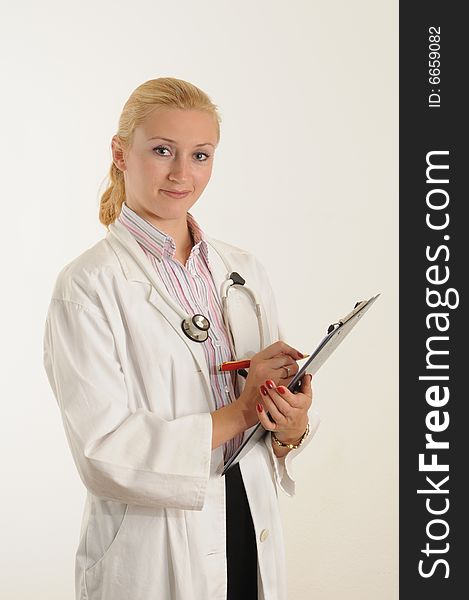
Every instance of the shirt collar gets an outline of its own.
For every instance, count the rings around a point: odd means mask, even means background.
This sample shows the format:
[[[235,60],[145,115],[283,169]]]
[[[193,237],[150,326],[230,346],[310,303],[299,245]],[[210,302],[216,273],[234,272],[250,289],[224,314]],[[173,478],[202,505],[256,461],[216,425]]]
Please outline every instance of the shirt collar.
[[[166,258],[173,258],[176,250],[176,246],[173,238],[159,229],[151,223],[139,215],[132,209],[124,201],[118,219],[133,235],[140,244],[142,246],[159,260]],[[189,258],[201,251],[208,265],[208,248],[205,234],[193,216],[187,211],[187,223],[192,235],[194,242]]]

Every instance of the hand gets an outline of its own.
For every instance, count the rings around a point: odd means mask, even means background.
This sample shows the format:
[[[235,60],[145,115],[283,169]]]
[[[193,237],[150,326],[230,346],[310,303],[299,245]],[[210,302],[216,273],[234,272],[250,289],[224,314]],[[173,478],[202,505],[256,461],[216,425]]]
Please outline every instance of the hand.
[[[276,385],[280,384],[288,386],[299,369],[296,361],[304,356],[297,350],[282,341],[277,341],[251,357],[248,375],[244,387],[244,392],[252,397],[257,397],[259,393],[259,387],[266,379],[270,379],[274,381]]]
[[[280,384],[286,386],[288,386],[299,369],[298,365],[296,361],[304,356],[297,350],[282,341],[278,341],[259,352],[251,357],[250,362],[249,372],[245,382],[243,391],[237,401],[238,405],[246,416],[246,428],[251,426],[257,423],[256,404],[261,401],[260,386],[268,379],[273,381],[276,385]]]
[[[301,353],[282,341],[278,341],[251,357],[249,371],[242,393],[236,400],[212,412],[213,427],[212,438],[212,448],[216,448],[223,443],[258,423],[256,405],[263,400],[260,393],[260,385],[267,379],[271,380],[278,384],[289,385],[291,381],[298,371],[297,359],[304,358]]]
[[[272,380],[266,380],[260,387],[262,402],[257,405],[258,419],[266,430],[273,431],[279,440],[286,443],[296,443],[306,430],[308,419],[308,411],[312,403],[312,396],[311,375],[304,375],[302,379],[300,391],[294,394],[284,386],[277,387]],[[271,417],[267,416],[266,411]]]

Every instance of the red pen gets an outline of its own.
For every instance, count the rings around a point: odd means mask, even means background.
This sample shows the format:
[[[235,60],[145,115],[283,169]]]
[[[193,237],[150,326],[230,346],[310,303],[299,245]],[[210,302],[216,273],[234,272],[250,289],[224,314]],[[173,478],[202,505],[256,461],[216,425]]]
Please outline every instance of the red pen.
[[[221,363],[218,367],[219,372],[220,371],[229,371],[241,369],[245,368],[249,368],[250,364],[250,360],[248,359],[244,359],[246,360],[234,361],[229,361]]]
[[[242,369],[249,368],[250,364],[249,358],[244,360],[236,361],[229,361],[221,363],[218,367],[218,371],[229,371]],[[303,359],[309,357],[309,354],[303,355]]]

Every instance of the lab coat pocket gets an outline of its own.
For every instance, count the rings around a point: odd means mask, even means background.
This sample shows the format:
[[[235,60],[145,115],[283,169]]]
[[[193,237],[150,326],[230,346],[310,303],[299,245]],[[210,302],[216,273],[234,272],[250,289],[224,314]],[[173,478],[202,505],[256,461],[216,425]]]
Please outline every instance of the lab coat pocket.
[[[88,573],[92,570],[107,557],[111,550],[118,543],[118,539],[124,525],[128,511],[129,504],[93,497],[86,532],[86,562],[87,566],[85,570]]]

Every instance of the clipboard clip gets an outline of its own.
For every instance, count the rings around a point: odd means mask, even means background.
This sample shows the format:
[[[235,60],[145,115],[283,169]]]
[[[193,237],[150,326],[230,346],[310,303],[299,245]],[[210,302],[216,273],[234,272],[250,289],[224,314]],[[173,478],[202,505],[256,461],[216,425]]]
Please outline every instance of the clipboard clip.
[[[337,322],[330,325],[327,330],[328,334],[335,330],[336,327],[339,327],[348,321],[369,302],[365,300],[363,300],[355,303],[353,310]]]

